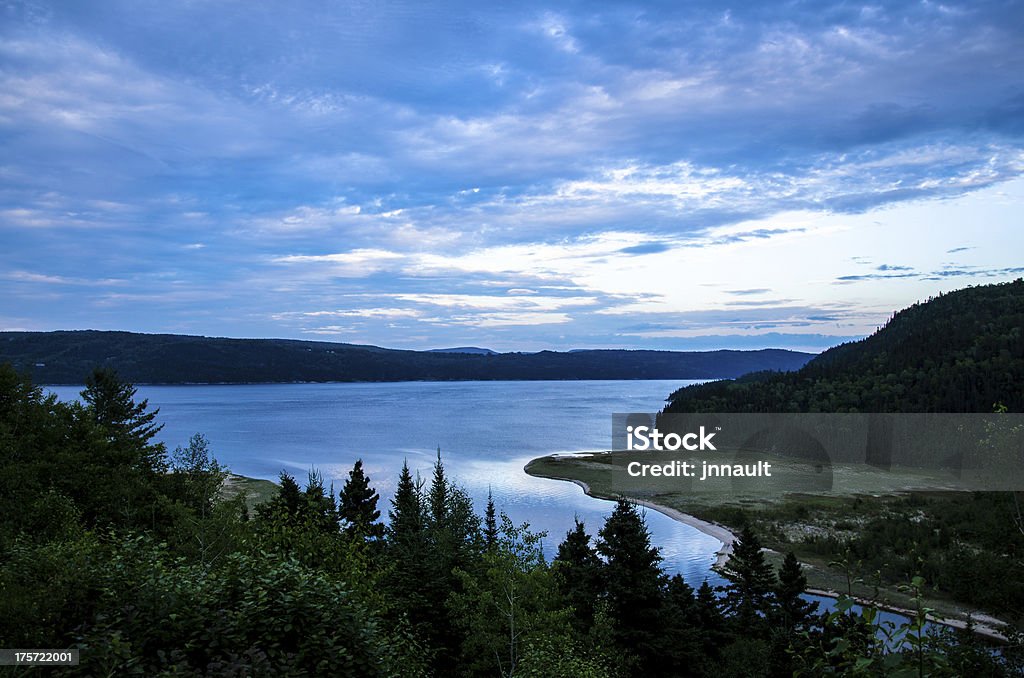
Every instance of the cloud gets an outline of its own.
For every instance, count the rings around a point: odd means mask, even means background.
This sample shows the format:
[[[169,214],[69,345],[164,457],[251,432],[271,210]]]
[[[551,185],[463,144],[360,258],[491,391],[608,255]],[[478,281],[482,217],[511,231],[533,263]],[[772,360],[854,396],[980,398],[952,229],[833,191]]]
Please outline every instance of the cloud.
[[[431,346],[513,337],[520,342],[601,342],[621,316],[723,310],[768,338],[773,323],[826,325],[832,317],[868,329],[893,308],[946,285],[1016,275],[1009,257],[1021,240],[1006,224],[1020,213],[1024,152],[1019,34],[1024,9],[1015,4],[919,3],[879,6],[769,2],[722,8],[709,2],[621,7],[589,4],[555,10],[529,2],[508,7],[452,2],[440,7],[365,4],[358,10],[304,0],[287,8],[262,6],[240,13],[220,3],[52,3],[12,3],[0,28],[0,192],[1,270],[13,273],[0,312],[21,326],[99,326],[260,335],[346,330],[385,344],[420,336]],[[771,307],[768,291],[780,307],[805,308],[805,316],[745,314]],[[834,300],[859,305],[860,319],[834,314]],[[116,280],[132,284],[123,294],[94,294]],[[702,324],[696,331],[733,337]],[[979,236],[963,246],[965,228]]]
[[[619,250],[619,253],[626,254],[650,254],[664,252],[672,248],[668,244],[664,243],[651,242],[623,248]]]

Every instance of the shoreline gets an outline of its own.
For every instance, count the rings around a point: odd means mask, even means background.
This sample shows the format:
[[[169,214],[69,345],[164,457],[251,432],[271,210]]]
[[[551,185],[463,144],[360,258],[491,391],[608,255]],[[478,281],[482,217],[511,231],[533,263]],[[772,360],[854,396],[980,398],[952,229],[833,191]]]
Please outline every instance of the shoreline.
[[[623,496],[623,498],[660,513],[676,521],[694,528],[718,540],[723,545],[716,553],[716,560],[712,568],[717,570],[725,564],[733,550],[733,545],[737,538],[735,534],[725,526],[698,518],[674,508],[661,505],[652,501]],[[1005,643],[1009,640],[996,626],[1007,626],[994,618],[979,612],[972,616],[974,622],[974,632],[978,635],[993,641]],[[912,618],[916,615],[916,611],[891,605],[885,605],[858,597],[852,596],[854,602],[862,606],[870,605],[880,610]],[[570,482],[580,487],[587,496],[604,501],[615,501],[617,497],[604,495],[594,492],[586,482],[578,479],[548,475],[538,476],[554,480]],[[966,629],[968,623],[963,619],[948,617],[939,618],[930,614],[925,617],[928,622],[958,630]],[[832,590],[813,588],[806,588],[806,594],[836,599],[843,594]],[[806,568],[811,565],[802,563]]]
[[[977,616],[971,615],[974,622],[974,633],[994,641],[1007,644],[1008,638],[994,626],[998,625],[1005,626],[1001,621],[979,612]],[[880,610],[893,613],[912,618],[917,614],[915,610],[889,605],[885,605],[855,596],[847,596],[857,604],[862,606],[872,606]],[[933,624],[944,626],[959,630],[966,629],[968,624],[965,620],[948,617],[937,617],[932,614],[926,614],[926,621]],[[818,596],[836,599],[845,594],[831,590],[812,588],[806,588],[805,593]]]
[[[712,567],[719,568],[727,561],[733,550],[733,545],[737,538],[729,529],[722,525],[701,519],[673,508],[664,506],[652,501],[639,499],[631,497],[623,497],[630,501],[649,509],[659,512],[677,522],[690,526],[701,532],[718,540],[723,546],[715,553],[716,561]],[[616,501],[616,497],[602,495],[593,491],[585,481],[566,477],[544,476],[537,476],[551,479],[573,483],[582,489],[587,496],[604,501]]]

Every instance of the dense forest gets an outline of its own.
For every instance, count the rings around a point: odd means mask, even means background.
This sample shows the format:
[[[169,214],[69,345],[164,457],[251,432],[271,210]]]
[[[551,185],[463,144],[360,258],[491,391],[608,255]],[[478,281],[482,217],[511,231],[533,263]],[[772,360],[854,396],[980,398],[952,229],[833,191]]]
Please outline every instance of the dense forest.
[[[550,563],[543,555],[540,535],[504,516],[490,500],[481,515],[438,458],[428,483],[403,468],[391,506],[384,507],[358,459],[338,493],[313,471],[304,487],[283,473],[277,494],[250,513],[244,497],[222,500],[223,470],[201,434],[171,453],[152,440],[160,428],[156,413],[110,370],[93,371],[80,402],[60,403],[9,366],[0,366],[0,647],[79,648],[81,665],[45,671],[70,675],[219,676],[622,676],[1015,675],[1022,669],[1019,642],[994,655],[969,633],[923,634],[924,608],[899,628],[879,623],[871,608],[857,614],[844,599],[836,612],[822,614],[800,597],[806,583],[798,560],[789,556],[777,571],[766,564],[757,534],[745,529],[724,572],[727,584],[716,591],[705,582],[696,591],[678,576],[667,575],[638,507],[622,500],[593,536],[581,522],[565,535]]]
[[[870,338],[829,349],[797,371],[786,374],[762,373],[684,388],[674,393],[664,412],[1024,412],[1024,280],[1014,282],[969,288],[942,295],[898,312]],[[889,586],[907,583],[922,574],[927,593],[993,613],[1018,624],[1024,621],[1024,516],[1021,493],[961,493],[919,492],[901,496],[842,498],[824,502],[797,496],[780,505],[763,507],[755,511],[732,509],[714,517],[735,527],[751,520],[772,531],[764,537],[775,548],[793,549],[805,562],[844,562],[859,578]]]
[[[806,363],[813,355],[785,350],[681,352],[637,350],[582,350],[566,352],[500,353],[437,351],[408,351],[349,344],[269,339],[233,339],[175,335],[88,331],[0,332],[0,360],[30,373],[36,384],[80,384],[94,366],[110,367],[132,383],[256,383],[394,381],[635,379],[701,379],[733,377],[756,370],[794,370]]]
[[[992,412],[997,408],[1024,413],[1024,279],[1013,282],[968,288],[945,294],[895,313],[888,323],[868,338],[829,349],[792,373],[754,373],[735,380],[725,380],[680,389],[672,394],[666,412]]]

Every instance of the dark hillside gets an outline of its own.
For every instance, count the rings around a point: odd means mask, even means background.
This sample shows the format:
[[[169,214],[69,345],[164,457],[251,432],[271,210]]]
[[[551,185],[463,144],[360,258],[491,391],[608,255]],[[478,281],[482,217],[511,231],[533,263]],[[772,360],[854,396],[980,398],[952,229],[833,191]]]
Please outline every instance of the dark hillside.
[[[685,388],[672,394],[667,412],[990,412],[999,404],[1014,412],[1024,411],[1024,279],[1015,282],[968,288],[945,294],[895,313],[888,323],[868,338],[831,348],[794,372],[783,374],[754,374],[738,379]]]
[[[607,350],[500,354],[393,350],[352,344],[266,339],[232,339],[177,335],[156,335],[88,330],[39,333],[19,332],[0,333],[0,363],[8,362],[42,384],[79,384],[96,365],[114,367],[124,379],[137,383],[205,383],[456,380],[667,379],[701,379],[733,377],[755,370],[792,370],[805,364],[811,354],[783,350],[686,352]]]

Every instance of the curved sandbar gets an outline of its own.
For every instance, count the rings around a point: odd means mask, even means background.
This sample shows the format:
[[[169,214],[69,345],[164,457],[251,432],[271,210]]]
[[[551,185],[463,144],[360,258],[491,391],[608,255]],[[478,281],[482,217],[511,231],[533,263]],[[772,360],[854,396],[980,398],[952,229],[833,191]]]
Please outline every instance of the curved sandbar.
[[[737,538],[729,529],[719,524],[700,519],[673,508],[664,506],[652,501],[626,496],[620,497],[659,512],[674,520],[690,526],[718,540],[723,545],[716,554],[717,558],[713,568],[717,569],[722,567],[728,559]],[[1004,625],[1001,621],[983,613],[973,613],[974,631],[979,635],[994,641],[1005,643],[1008,639],[999,629]],[[586,495],[596,499],[614,501],[621,495],[608,495],[593,491],[587,482],[579,479],[545,474],[537,476],[557,480],[570,482],[580,487]],[[912,618],[916,613],[912,610],[855,597],[854,601],[862,606],[871,605],[878,609]],[[957,629],[965,629],[968,625],[966,620],[928,615],[927,620],[933,623]],[[842,594],[835,591],[816,588],[808,588],[805,593],[824,597],[837,598]],[[566,455],[548,455],[552,457],[569,456],[575,457],[594,453],[575,453]],[[529,474],[528,465],[523,469]],[[804,562],[805,568],[810,566]]]
[[[716,553],[716,561],[713,567],[718,568],[725,564],[733,550],[733,545],[737,538],[731,531],[721,525],[703,520],[670,507],[663,506],[652,501],[639,499],[631,497],[623,497],[624,499],[658,512],[676,521],[692,527],[705,534],[717,539],[722,545]],[[578,479],[544,475],[548,479],[570,482],[580,487],[586,495],[596,499],[614,501],[619,498],[615,496],[608,496],[594,492],[586,482]]]

